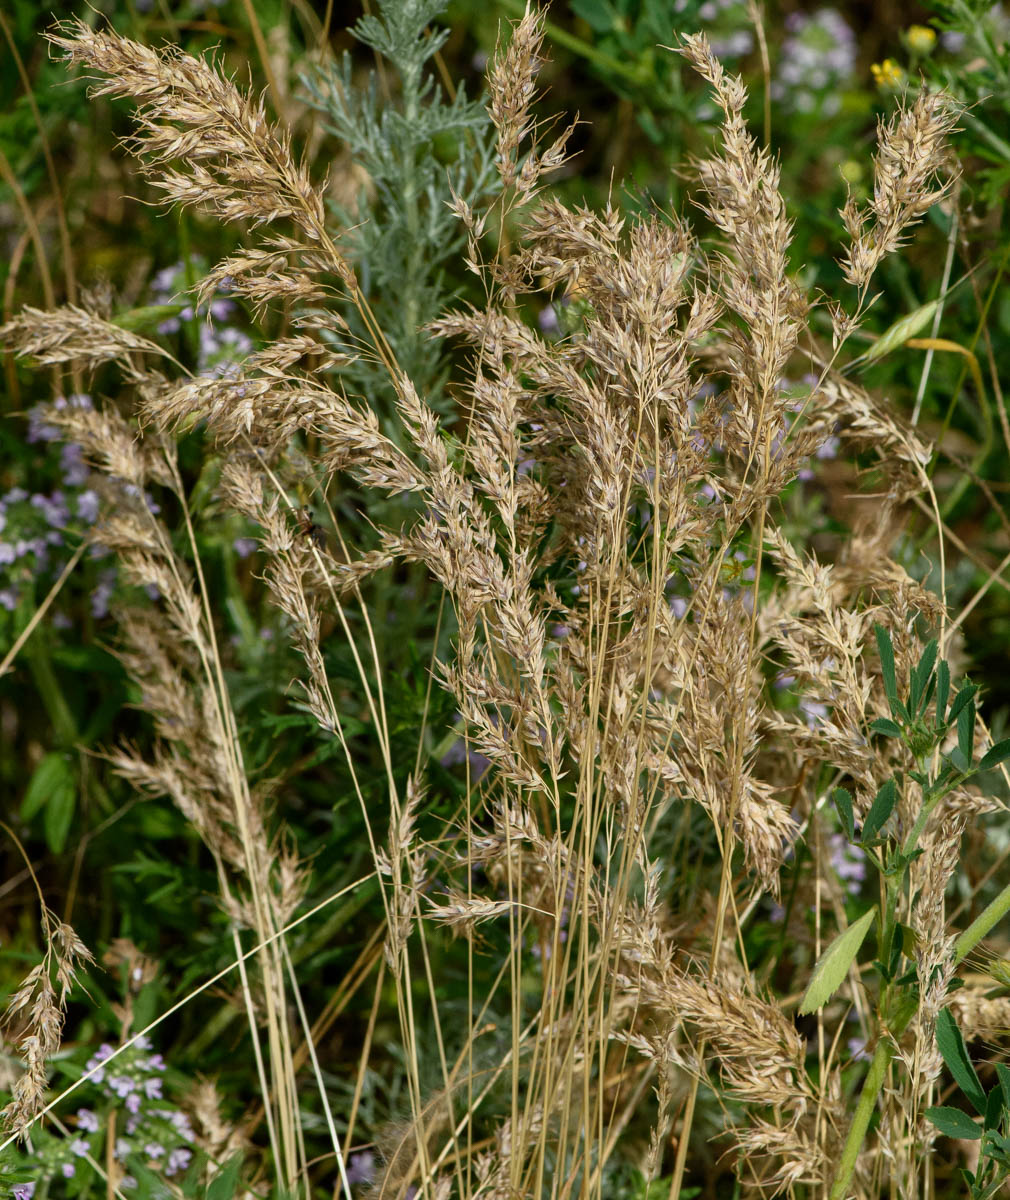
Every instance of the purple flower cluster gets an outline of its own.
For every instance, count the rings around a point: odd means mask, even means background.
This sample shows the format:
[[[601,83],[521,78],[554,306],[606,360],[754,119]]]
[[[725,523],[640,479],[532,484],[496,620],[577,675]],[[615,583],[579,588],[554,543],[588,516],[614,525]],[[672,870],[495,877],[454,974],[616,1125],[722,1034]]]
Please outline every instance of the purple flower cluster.
[[[866,863],[863,854],[855,847],[850,844],[843,833],[838,832],[829,835],[828,840],[832,867],[840,880],[844,883],[848,894],[854,896],[858,895],[866,876]]]
[[[227,321],[235,312],[235,302],[219,293],[209,303],[206,309],[195,313],[199,317],[198,374],[205,376],[228,376],[237,373],[237,363],[253,350],[252,340],[242,331],[230,326],[219,327],[218,323]],[[156,272],[151,286],[152,298],[156,304],[168,304],[176,301],[187,290],[186,271],[182,262]],[[168,336],[179,331],[183,323],[194,319],[194,307],[189,303],[179,311],[178,316],[171,316],[159,324],[158,333]],[[194,274],[200,275],[199,264],[194,264]]]
[[[164,1106],[163,1089],[164,1058],[152,1052],[150,1040],[142,1036],[133,1046],[104,1065],[116,1052],[111,1044],[103,1044],[87,1063],[87,1070],[93,1071],[90,1082],[114,1107],[125,1109],[115,1127],[121,1131],[113,1148],[114,1157],[123,1164],[131,1155],[144,1157],[148,1168],[170,1177],[186,1170],[192,1159],[191,1143],[196,1139],[188,1117],[184,1112]],[[100,1138],[105,1119],[91,1108],[81,1107],[76,1114],[76,1136],[63,1140],[44,1135],[35,1150],[35,1166],[41,1178],[74,1177],[80,1160],[101,1155]],[[13,1195],[21,1200],[32,1200],[35,1184],[23,1184],[13,1188]],[[126,1174],[119,1185],[126,1189],[136,1187],[136,1179]]]
[[[60,485],[50,493],[39,492],[32,494],[15,485],[0,497],[0,608],[13,611],[34,582],[59,564],[51,561],[60,555],[68,531],[81,532],[97,520],[99,508],[98,495],[87,486],[90,475],[81,447],[74,443],[64,443],[59,450]],[[32,444],[53,442],[61,437],[60,430],[46,421],[47,406],[37,405],[29,410],[27,441]],[[52,407],[58,410],[69,408],[91,409],[92,405],[89,395],[75,394],[55,399]],[[55,624],[67,624],[66,617],[56,613]]]
[[[786,18],[787,37],[782,47],[780,60],[772,88],[772,96],[792,111],[830,116],[836,114],[841,106],[840,93],[856,70],[857,48],[855,35],[837,9],[825,7],[811,14],[796,11]]]

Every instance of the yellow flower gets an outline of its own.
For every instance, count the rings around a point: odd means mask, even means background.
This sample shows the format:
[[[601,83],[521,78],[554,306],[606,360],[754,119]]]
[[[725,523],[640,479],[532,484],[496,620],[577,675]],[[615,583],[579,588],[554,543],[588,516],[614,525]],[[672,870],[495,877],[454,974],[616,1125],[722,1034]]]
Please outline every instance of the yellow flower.
[[[936,44],[937,36],[934,30],[927,26],[917,24],[910,26],[906,33],[905,38],[909,50],[914,54],[920,56],[930,55]]]
[[[898,90],[904,82],[904,71],[892,58],[886,58],[882,63],[870,65],[874,80],[879,87],[889,90]]]

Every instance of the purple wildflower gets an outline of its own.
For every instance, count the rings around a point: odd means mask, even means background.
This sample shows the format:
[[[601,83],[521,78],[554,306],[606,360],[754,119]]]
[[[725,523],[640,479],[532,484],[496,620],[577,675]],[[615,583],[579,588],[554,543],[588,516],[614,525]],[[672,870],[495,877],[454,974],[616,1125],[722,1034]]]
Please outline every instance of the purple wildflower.
[[[182,1148],[178,1148],[171,1151],[166,1163],[165,1172],[166,1176],[171,1176],[182,1170],[186,1169],[191,1161],[192,1155],[189,1150]]]
[[[348,1161],[346,1173],[347,1183],[371,1183],[374,1177],[375,1167],[374,1156],[371,1151],[362,1151],[352,1155]]]
[[[79,518],[89,524],[94,523],[98,516],[99,508],[99,499],[97,493],[90,489],[81,492],[76,499],[77,514]]]
[[[90,473],[88,466],[84,459],[81,447],[77,444],[71,442],[63,445],[60,454],[60,461],[64,482],[67,486],[78,487],[85,483]]]

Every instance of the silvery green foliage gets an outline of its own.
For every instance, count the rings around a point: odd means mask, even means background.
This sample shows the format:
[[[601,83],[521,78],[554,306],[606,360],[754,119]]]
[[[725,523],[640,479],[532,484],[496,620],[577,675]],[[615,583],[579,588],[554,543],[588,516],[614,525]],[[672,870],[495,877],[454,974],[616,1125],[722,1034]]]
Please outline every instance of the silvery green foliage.
[[[442,267],[459,253],[463,240],[460,224],[448,207],[453,191],[474,206],[486,200],[498,186],[493,159],[493,128],[483,104],[467,99],[461,87],[450,101],[432,75],[431,59],[448,38],[448,31],[430,24],[445,7],[445,0],[379,0],[377,15],[364,15],[350,32],[394,68],[384,73],[392,100],[373,71],[366,88],[353,78],[350,56],[302,78],[312,104],[325,114],[327,128],[347,145],[354,163],[368,172],[356,195],[357,212],[331,202],[334,219],[342,232],[340,245],[358,267],[361,284],[400,364],[429,403],[438,408],[442,390],[439,345],[423,332],[424,324],[441,313],[450,298]],[[384,369],[360,359],[356,365],[360,385],[374,405],[379,396],[393,397]],[[350,304],[344,313],[353,333],[363,332]]]

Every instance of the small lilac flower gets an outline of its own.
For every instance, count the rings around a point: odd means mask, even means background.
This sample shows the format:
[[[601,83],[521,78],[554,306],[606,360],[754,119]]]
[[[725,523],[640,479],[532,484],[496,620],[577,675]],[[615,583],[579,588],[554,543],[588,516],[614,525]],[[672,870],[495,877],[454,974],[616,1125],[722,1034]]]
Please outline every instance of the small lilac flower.
[[[538,323],[542,332],[546,334],[553,334],[558,332],[559,328],[559,323],[557,313],[553,305],[548,304],[539,311],[538,318]]]
[[[469,760],[471,771],[471,778],[475,782],[482,777],[490,765],[490,760],[483,755],[469,747],[465,740],[461,738],[456,740],[440,760],[442,765],[446,767],[461,764]]]
[[[374,1177],[375,1165],[374,1155],[369,1151],[362,1151],[352,1155],[348,1161],[346,1174],[347,1182],[352,1183],[371,1183]]]
[[[18,556],[14,546],[9,543],[0,542],[0,565],[5,564],[13,563]]]
[[[257,549],[258,545],[257,539],[250,537],[239,537],[234,540],[233,547],[237,555],[243,559],[247,557]]]
[[[28,493],[22,488],[17,486],[12,488],[4,495],[4,504],[12,504],[20,502],[28,498]]]
[[[40,441],[52,441],[60,437],[60,432],[58,428],[45,422],[45,405],[37,404],[30,409],[28,414],[29,420],[29,427],[26,440],[30,443],[36,443]]]
[[[816,457],[823,460],[828,459],[833,459],[837,457],[840,440],[837,436],[829,436],[825,442],[816,450]]]
[[[162,1080],[158,1077],[151,1077],[144,1080],[143,1085],[146,1096],[150,1099],[162,1099]]]
[[[866,865],[862,856],[856,854],[842,833],[833,833],[828,838],[832,866],[840,880],[845,882],[849,895],[858,895],[862,884],[866,877]]]
[[[155,1159],[159,1158],[165,1154],[165,1148],[157,1143],[149,1143],[144,1146],[144,1151],[150,1158]]]
[[[71,1144],[70,1148],[73,1154],[78,1157],[86,1157],[90,1152],[90,1146],[88,1142],[81,1138],[77,1138]]]
[[[141,1096],[139,1092],[133,1092],[126,1097],[125,1106],[130,1113],[135,1114],[139,1111],[142,1101]]]
[[[65,1178],[72,1178],[75,1174],[75,1165],[71,1162],[64,1162],[62,1165],[62,1173]]]
[[[167,1068],[162,1054],[158,1053],[151,1056],[147,1061],[146,1066],[148,1070],[156,1070],[163,1071]],[[137,1044],[139,1045],[139,1040]]]
[[[91,596],[91,607],[92,615],[98,620],[108,615],[109,609],[109,602],[115,589],[116,573],[114,570],[102,572]]]
[[[178,1148],[171,1151],[165,1166],[165,1175],[171,1176],[182,1170],[186,1169],[191,1161],[192,1155],[189,1150],[182,1148]]]
[[[90,489],[81,492],[77,497],[76,504],[78,518],[91,525],[97,519],[99,510],[99,499],[97,493]]]
[[[32,495],[30,503],[33,507],[40,511],[49,525],[59,527],[66,524],[69,516],[69,512],[64,501],[63,493],[57,489],[50,497],[40,493]]]
[[[15,1184],[12,1189],[12,1200],[30,1200],[34,1196],[35,1186],[34,1182]]]
[[[167,297],[172,295],[177,276],[183,271],[183,265],[180,261],[171,266],[163,268],[156,272],[151,284],[152,292],[161,297]]]
[[[75,443],[67,443],[62,446],[60,454],[60,463],[64,481],[67,486],[76,487],[81,486],[87,479],[90,472],[87,464],[84,460],[81,447]]]
[[[109,1086],[119,1098],[124,1098],[131,1094],[135,1089],[135,1082],[127,1076],[115,1076],[110,1078],[108,1082]]]
[[[140,1050],[149,1050],[152,1044],[150,1038],[145,1034],[141,1034],[136,1039],[134,1045]]]
[[[164,1111],[160,1114],[168,1119],[174,1127],[179,1135],[185,1140],[191,1142],[195,1141],[195,1135],[190,1122],[189,1116],[184,1112],[180,1110],[165,1112]]]
[[[859,1037],[849,1038],[847,1044],[853,1060],[859,1060],[864,1061],[870,1059],[866,1049],[866,1039]]]
[[[97,1132],[99,1128],[99,1122],[95,1113],[91,1109],[82,1108],[77,1111],[77,1122],[79,1128],[89,1132]]]
[[[17,608],[18,602],[18,592],[13,588],[0,589],[0,606],[9,611],[13,611]]]
[[[687,612],[688,604],[686,598],[676,596],[671,599],[670,604],[671,609],[674,615],[678,620],[683,618]]]
[[[799,701],[799,707],[805,718],[809,729],[815,728],[821,721],[825,720],[828,714],[828,706],[822,702],[812,700],[806,697],[801,697]]]
[[[132,1144],[125,1138],[119,1137],[116,1141],[114,1149],[114,1157],[118,1160],[122,1161],[126,1159],[132,1151]]]

